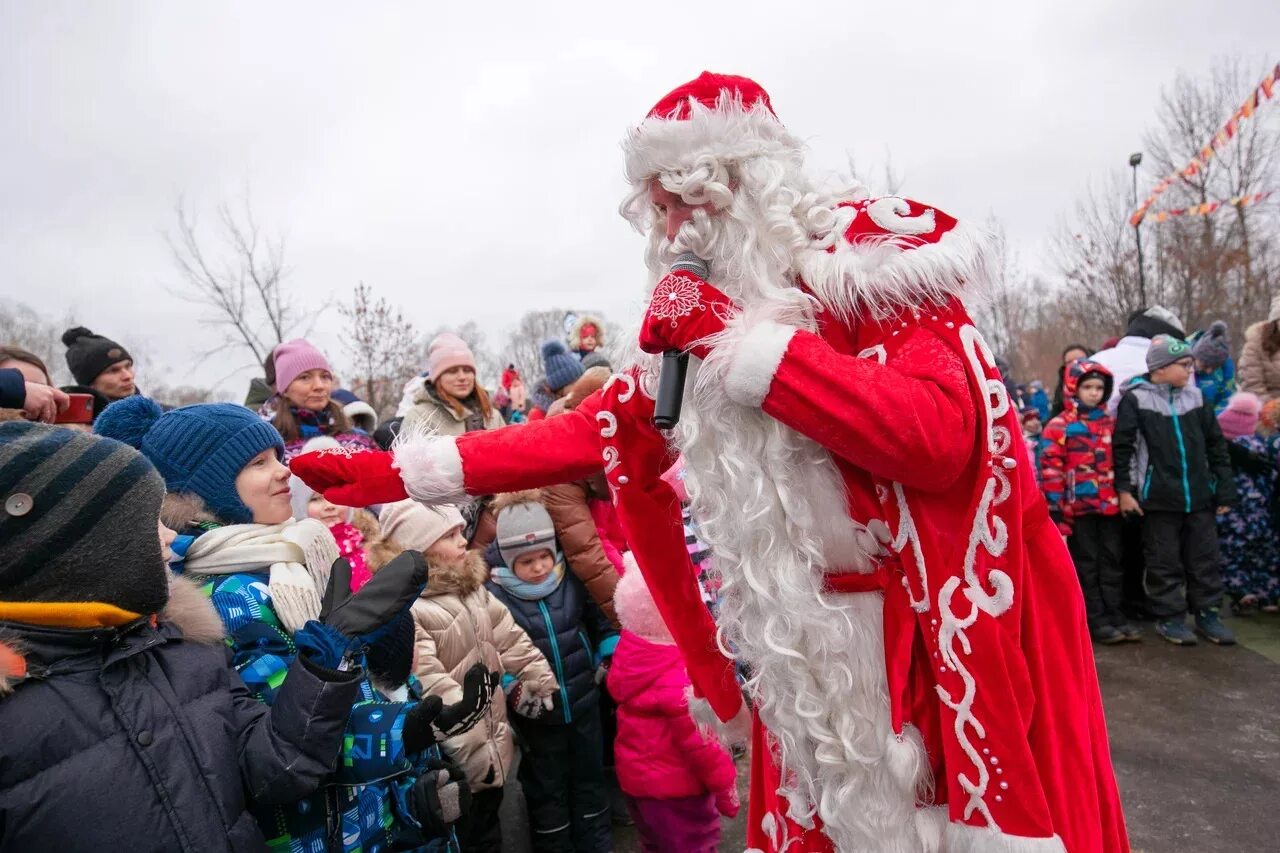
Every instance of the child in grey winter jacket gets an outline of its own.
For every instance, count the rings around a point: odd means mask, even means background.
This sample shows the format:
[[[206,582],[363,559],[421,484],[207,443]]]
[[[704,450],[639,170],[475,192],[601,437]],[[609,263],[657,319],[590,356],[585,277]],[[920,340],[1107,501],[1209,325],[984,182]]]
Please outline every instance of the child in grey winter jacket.
[[[1236,496],[1227,445],[1212,409],[1192,380],[1193,360],[1191,349],[1183,340],[1161,334],[1152,340],[1147,356],[1148,373],[1130,383],[1119,404],[1114,442],[1116,485],[1122,513],[1142,516],[1145,568],[1144,583],[1149,605],[1157,619],[1156,632],[1175,645],[1195,645],[1195,634],[1184,624],[1188,607],[1194,612],[1195,632],[1216,644],[1234,644],[1234,637],[1218,617],[1223,591],[1215,516],[1235,504]]]

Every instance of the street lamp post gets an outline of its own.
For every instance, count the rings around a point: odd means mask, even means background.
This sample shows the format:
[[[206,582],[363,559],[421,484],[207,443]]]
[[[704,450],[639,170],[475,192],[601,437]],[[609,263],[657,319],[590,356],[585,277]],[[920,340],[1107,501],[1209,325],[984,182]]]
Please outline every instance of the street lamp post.
[[[1139,292],[1141,308],[1147,307],[1145,288],[1145,280],[1140,228],[1141,220],[1134,225],[1137,259]],[[1133,209],[1137,209],[1138,204],[1137,185],[1137,169],[1142,160],[1142,152],[1135,152],[1129,156],[1129,164],[1133,171]]]

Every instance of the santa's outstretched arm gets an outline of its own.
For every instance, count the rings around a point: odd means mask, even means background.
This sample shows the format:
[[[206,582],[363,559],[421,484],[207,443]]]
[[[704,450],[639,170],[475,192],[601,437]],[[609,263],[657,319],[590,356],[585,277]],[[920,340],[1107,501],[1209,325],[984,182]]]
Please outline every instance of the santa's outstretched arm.
[[[883,365],[875,352],[862,357],[840,354],[817,334],[773,322],[759,322],[747,328],[741,316],[731,322],[711,358],[721,363],[728,395],[739,404],[762,407],[765,412],[865,471],[918,489],[939,491],[950,487],[964,470],[975,449],[975,405],[963,362],[958,354],[933,332],[918,326]]]
[[[602,468],[596,414],[600,407],[600,392],[594,393],[573,410],[553,418],[487,431],[474,431],[458,437],[424,436],[403,436],[393,453],[408,495],[429,504],[461,500],[467,495],[484,495],[535,488],[587,478]]]
[[[297,456],[289,463],[292,472],[330,500],[346,506],[368,506],[413,498],[430,505],[465,502],[468,495],[483,495],[538,487],[585,478],[601,469],[598,427],[594,418],[600,406],[600,393],[588,397],[577,409],[552,419],[494,430],[468,433],[458,437],[403,434],[393,451],[352,452],[323,450]]]

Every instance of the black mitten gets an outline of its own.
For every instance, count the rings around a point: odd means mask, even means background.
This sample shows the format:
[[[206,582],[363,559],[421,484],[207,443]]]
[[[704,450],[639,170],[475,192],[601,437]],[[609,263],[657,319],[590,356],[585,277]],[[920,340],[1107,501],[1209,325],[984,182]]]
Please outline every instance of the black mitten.
[[[471,729],[487,712],[492,696],[499,683],[498,673],[488,671],[482,663],[476,663],[464,674],[462,699],[446,707],[438,696],[428,696],[407,713],[402,736],[406,750],[410,753],[420,752],[435,744]]]
[[[463,819],[469,810],[471,795],[464,773],[457,765],[442,759],[432,759],[419,777],[412,790],[410,801],[414,814],[427,838],[437,838],[447,834],[450,827]]]

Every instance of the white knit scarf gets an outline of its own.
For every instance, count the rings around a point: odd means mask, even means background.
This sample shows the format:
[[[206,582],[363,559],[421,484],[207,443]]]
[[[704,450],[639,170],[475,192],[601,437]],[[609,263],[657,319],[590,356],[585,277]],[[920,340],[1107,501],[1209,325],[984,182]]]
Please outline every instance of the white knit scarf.
[[[322,598],[327,587],[332,565],[339,557],[335,541],[323,524],[312,518],[273,525],[253,524],[230,525],[211,530],[196,538],[187,552],[184,563],[184,572],[190,575],[205,576],[269,570],[268,588],[274,610],[284,628],[292,634],[319,616]]]

